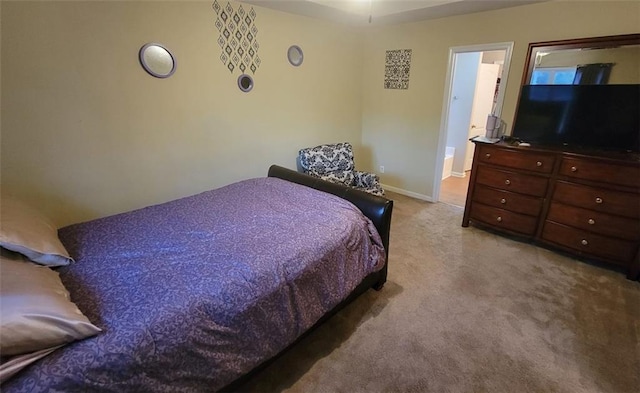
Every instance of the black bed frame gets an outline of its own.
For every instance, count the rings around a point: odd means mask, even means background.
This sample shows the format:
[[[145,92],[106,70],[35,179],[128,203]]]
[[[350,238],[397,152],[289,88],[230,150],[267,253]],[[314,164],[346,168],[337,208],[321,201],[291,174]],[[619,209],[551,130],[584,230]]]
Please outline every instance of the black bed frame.
[[[385,266],[379,271],[368,275],[345,300],[340,303],[325,315],[294,342],[274,357],[264,362],[250,372],[220,390],[222,392],[235,392],[254,375],[265,368],[332,316],[370,288],[381,290],[386,281],[387,275],[389,244],[389,238],[393,201],[349,187],[325,181],[315,177],[276,165],[272,165],[268,171],[268,177],[275,177],[310,187],[318,190],[336,195],[352,203],[362,211],[374,224],[382,240],[386,253]]]

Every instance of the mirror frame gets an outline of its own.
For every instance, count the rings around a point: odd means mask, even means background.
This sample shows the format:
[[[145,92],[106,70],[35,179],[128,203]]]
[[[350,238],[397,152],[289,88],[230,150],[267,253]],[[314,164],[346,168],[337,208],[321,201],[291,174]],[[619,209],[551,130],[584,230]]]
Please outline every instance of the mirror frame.
[[[608,48],[625,45],[640,45],[640,34],[628,34],[622,35],[596,37],[539,42],[529,44],[520,88],[516,102],[516,106],[509,135],[513,133],[513,127],[518,116],[519,106],[523,87],[529,84],[535,65],[535,60],[538,53],[556,50],[572,49],[593,48]]]
[[[174,55],[163,45],[156,43],[147,43],[140,48],[139,55],[139,60],[144,70],[151,75],[158,78],[167,78],[174,74],[177,66],[176,60]],[[161,48],[171,57],[172,66],[171,70],[167,73],[161,74],[153,70],[151,66],[147,62],[144,57],[145,53],[147,49],[154,46]]]
[[[526,58],[526,62],[521,83],[521,87],[529,84],[535,65],[535,60],[539,52],[546,52],[556,50],[594,48],[608,48],[626,45],[640,45],[640,34],[628,34],[626,35],[621,35],[562,40],[531,43],[529,44]]]

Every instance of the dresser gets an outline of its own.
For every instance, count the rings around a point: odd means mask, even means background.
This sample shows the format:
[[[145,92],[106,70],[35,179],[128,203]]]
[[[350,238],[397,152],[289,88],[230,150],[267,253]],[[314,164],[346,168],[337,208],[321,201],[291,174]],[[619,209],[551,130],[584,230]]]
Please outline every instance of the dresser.
[[[564,251],[578,258],[614,264],[625,268],[629,279],[637,279],[640,269],[640,156],[636,154],[619,154],[589,153],[515,146],[504,142],[494,144],[476,143],[474,158],[462,226],[466,227],[471,223],[503,233],[531,241],[545,247]]]

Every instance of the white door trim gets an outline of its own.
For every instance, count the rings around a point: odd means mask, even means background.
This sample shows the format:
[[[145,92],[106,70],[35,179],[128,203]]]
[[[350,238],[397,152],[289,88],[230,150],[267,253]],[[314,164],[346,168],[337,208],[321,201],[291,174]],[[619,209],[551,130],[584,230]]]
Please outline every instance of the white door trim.
[[[436,162],[435,169],[432,200],[436,202],[439,200],[443,167],[446,149],[448,122],[453,83],[454,65],[455,55],[459,53],[478,52],[501,50],[505,50],[505,57],[501,82],[499,87],[495,113],[496,116],[501,117],[507,80],[509,76],[509,72],[514,42],[502,42],[500,43],[480,44],[476,45],[451,47],[449,51],[449,57],[446,77],[445,92],[443,99],[443,109],[439,134]]]

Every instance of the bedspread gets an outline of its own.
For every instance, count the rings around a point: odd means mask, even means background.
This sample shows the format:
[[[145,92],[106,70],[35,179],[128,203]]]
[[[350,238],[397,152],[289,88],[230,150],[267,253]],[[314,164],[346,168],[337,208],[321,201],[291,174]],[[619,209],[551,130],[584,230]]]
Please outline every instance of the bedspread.
[[[59,269],[62,280],[80,310],[103,331],[100,335],[65,346],[30,366],[2,386],[3,392],[124,392],[128,391],[183,392],[216,391],[282,350],[349,294],[365,276],[381,268],[384,263],[384,249],[373,224],[352,204],[338,197],[276,178],[259,178],[244,181],[193,196],[150,207],[63,228],[58,235],[77,263]]]

